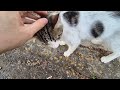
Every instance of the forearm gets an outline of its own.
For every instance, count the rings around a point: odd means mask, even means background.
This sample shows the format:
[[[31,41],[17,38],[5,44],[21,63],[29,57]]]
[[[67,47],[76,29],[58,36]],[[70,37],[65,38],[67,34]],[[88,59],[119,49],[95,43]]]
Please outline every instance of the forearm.
[[[5,32],[0,31],[0,54],[7,51],[11,50],[15,48],[17,48],[22,45],[26,42],[27,42],[28,38],[29,40],[29,35],[25,34],[24,32],[20,32],[19,30],[15,31]]]
[[[4,52],[8,51],[12,49],[11,45],[13,44],[12,38],[10,37],[9,36],[7,33],[2,33],[2,30],[0,33],[0,54]]]
[[[9,50],[11,50],[9,46],[11,46],[8,44],[11,44],[12,40],[11,42],[12,38],[12,37],[9,36],[12,35],[13,37],[12,32],[11,30],[15,29],[17,30],[12,31],[14,32],[14,31],[18,30],[16,28],[18,27],[20,23],[16,22],[18,18],[17,18],[19,13],[16,11],[0,11],[0,54]]]

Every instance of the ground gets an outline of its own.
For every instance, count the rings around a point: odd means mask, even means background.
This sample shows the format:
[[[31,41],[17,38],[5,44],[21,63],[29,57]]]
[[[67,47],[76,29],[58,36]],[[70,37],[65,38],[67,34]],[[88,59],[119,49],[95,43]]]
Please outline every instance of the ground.
[[[25,45],[13,50],[0,55],[0,79],[119,79],[120,77],[120,60],[115,60],[107,64],[100,62],[100,57],[104,56],[102,55],[107,55],[110,53],[106,51],[101,47],[102,46],[97,47],[91,44],[91,45],[87,43],[83,43],[83,45],[79,46],[75,52],[68,58],[63,57],[63,53],[66,49],[67,51],[67,46],[61,46],[56,49],[53,49],[43,44],[37,39],[33,39],[29,41],[25,44]]]

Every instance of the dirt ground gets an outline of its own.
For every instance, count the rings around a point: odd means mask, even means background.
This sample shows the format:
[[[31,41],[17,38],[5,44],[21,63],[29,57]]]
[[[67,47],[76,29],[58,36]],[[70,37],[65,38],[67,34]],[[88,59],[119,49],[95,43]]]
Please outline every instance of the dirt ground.
[[[102,49],[102,47],[95,46],[85,42],[86,43],[82,44],[86,46],[79,46],[77,50],[68,58],[63,57],[63,53],[66,49],[67,51],[67,46],[61,46],[57,49],[53,49],[47,46],[43,45],[40,41],[36,39],[33,39],[29,41],[23,46],[14,50],[7,52],[1,55],[0,56],[0,79],[119,79],[120,77],[120,60],[116,60],[106,64],[100,62],[100,57],[102,57],[104,55],[108,55],[109,53]]]

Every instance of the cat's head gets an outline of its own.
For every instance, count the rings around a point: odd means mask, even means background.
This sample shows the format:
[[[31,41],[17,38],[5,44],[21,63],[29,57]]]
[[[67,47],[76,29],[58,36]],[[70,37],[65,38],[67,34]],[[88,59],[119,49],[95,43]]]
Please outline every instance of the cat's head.
[[[51,20],[53,25],[52,30],[51,32],[53,37],[54,37],[55,40],[57,40],[61,38],[63,32],[63,28],[60,18],[60,12],[53,12],[55,13],[51,13],[49,17]]]
[[[38,39],[43,42],[47,44],[49,41],[55,41],[59,39],[60,39],[61,36],[63,31],[62,26],[60,23],[59,12],[53,12],[51,13],[47,16],[48,22],[46,26],[41,30],[38,32],[37,33]]]

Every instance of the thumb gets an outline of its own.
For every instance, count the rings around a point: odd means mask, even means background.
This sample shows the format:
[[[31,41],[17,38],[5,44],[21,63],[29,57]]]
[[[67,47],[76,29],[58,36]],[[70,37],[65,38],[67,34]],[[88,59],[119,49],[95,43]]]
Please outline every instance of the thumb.
[[[38,20],[37,21],[30,25],[28,30],[30,31],[27,31],[33,35],[36,33],[46,25],[48,21],[46,18],[42,18]]]

